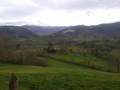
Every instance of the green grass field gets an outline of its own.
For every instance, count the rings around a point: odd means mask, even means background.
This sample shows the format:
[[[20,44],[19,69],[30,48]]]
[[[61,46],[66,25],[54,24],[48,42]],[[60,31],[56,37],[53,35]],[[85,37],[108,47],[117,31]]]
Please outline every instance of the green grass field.
[[[94,69],[105,71],[106,71],[110,70],[110,66],[111,67],[108,62],[104,60],[99,58],[92,55],[87,54],[89,55],[82,55],[68,54],[61,54],[57,53],[56,54],[48,55],[53,58],[51,59],[57,59],[55,60],[60,61],[66,63],[67,63],[71,64],[69,63],[74,64],[80,66],[88,67]]]
[[[120,73],[110,73],[97,70],[86,67],[76,65],[72,64],[66,63],[48,58],[48,67],[43,67],[26,65],[22,65],[6,64],[0,64],[0,90],[8,90],[9,78],[11,73],[14,72],[15,72],[19,80],[19,85],[20,89],[19,90],[120,90]],[[82,56],[77,59],[79,57],[68,56],[68,58],[65,54],[64,56],[56,55],[56,57],[62,58],[62,56],[64,60],[72,59],[72,57],[75,58],[75,61],[85,63],[82,61],[87,60],[88,60],[88,58],[92,60],[97,60],[93,57],[86,57]],[[34,86],[34,89],[33,88]]]

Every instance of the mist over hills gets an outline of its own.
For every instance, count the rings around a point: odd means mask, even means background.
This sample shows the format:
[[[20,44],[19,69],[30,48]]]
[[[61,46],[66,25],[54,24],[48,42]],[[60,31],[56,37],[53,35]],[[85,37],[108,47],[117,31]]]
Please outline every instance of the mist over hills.
[[[28,25],[23,25],[25,26],[21,26],[27,29],[40,36],[49,35],[60,31],[66,28],[67,27],[63,27],[61,26],[62,27],[58,26],[60,27],[56,26],[51,27],[53,26],[42,26]]]

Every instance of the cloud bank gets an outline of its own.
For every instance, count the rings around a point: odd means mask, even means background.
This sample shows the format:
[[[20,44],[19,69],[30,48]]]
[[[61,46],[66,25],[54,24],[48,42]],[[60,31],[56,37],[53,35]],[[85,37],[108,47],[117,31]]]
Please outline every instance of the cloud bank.
[[[43,25],[62,26],[67,25],[65,26],[72,25],[76,25],[80,24],[89,25],[93,25],[103,23],[107,23],[111,22],[120,21],[120,0],[0,0],[0,24],[22,24],[32,24]]]

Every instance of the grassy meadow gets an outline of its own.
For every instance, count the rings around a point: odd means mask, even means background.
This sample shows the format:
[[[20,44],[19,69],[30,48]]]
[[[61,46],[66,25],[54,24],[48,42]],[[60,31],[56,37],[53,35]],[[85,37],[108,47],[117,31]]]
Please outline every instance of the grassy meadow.
[[[0,90],[9,90],[9,84],[11,73],[15,73],[18,79],[19,83],[19,90],[120,90],[120,56],[119,54],[120,50],[118,41],[112,45],[113,41],[108,44],[107,43],[109,42],[98,41],[93,42],[95,43],[89,42],[77,43],[74,45],[69,46],[69,43],[61,43],[62,45],[58,43],[50,43],[41,40],[41,41],[34,40],[32,41],[25,41],[24,43],[20,44],[16,41],[12,42],[7,41],[3,39],[1,39],[0,44]]]
[[[12,72],[15,72],[19,80],[19,90],[120,90],[120,73],[116,73],[106,72],[79,65],[69,63],[58,60],[56,60],[57,57],[58,58],[64,60],[72,60],[72,57],[74,56],[75,58],[75,62],[80,63],[87,63],[87,60],[93,60],[93,61],[97,59],[96,57],[87,56],[78,56],[70,55],[57,54],[54,56],[55,58],[51,58],[47,57],[46,59],[48,59],[48,66],[46,67],[35,66],[27,65],[6,64],[1,63],[0,66],[0,90],[8,90],[9,81],[10,75]],[[97,62],[96,66],[101,64],[101,66],[104,65],[103,62]],[[86,62],[83,62],[83,60],[85,61],[86,59]]]

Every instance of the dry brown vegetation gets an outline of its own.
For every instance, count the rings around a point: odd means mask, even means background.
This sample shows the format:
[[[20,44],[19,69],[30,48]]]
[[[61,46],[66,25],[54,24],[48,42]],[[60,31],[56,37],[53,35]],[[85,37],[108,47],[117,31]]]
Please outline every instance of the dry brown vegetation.
[[[19,64],[23,64],[34,65],[47,66],[47,60],[41,56],[41,51],[37,49],[31,48],[20,48],[20,47],[18,48],[17,46],[17,49],[15,44],[14,47],[11,48],[10,43],[8,40],[4,39],[0,39],[0,62],[7,63]]]

